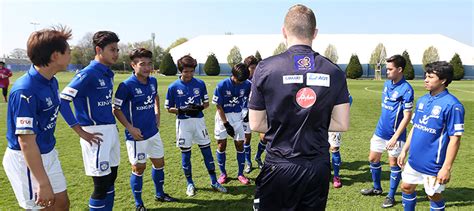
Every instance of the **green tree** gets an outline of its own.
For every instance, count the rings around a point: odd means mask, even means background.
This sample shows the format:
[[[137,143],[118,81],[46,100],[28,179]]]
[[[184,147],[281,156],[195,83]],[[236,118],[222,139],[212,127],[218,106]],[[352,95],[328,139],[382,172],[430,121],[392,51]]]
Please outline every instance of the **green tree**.
[[[282,53],[286,51],[287,49],[287,47],[285,43],[283,42],[281,42],[274,51],[273,54],[273,55],[277,55]]]
[[[381,43],[379,43],[375,48],[372,53],[369,62],[371,70],[372,69],[376,69],[380,68],[380,70],[382,69],[386,62],[385,60],[386,58],[386,51],[384,45]],[[376,66],[381,65],[378,67]]]
[[[464,68],[460,57],[459,54],[455,53],[450,62],[451,65],[453,66],[454,72],[453,80],[461,80],[464,76]]]
[[[168,76],[176,75],[177,73],[177,68],[171,55],[172,54],[166,53],[165,54],[159,68],[161,74]]]
[[[435,46],[430,46],[424,51],[422,60],[423,68],[424,69],[427,63],[428,64],[437,61],[439,61],[439,57],[437,48],[433,47]]]
[[[92,59],[94,59],[95,54],[95,50],[92,42],[93,34],[92,32],[87,32],[79,41],[77,45],[70,47],[72,48],[71,53],[71,64],[79,64],[83,66],[87,66]]]
[[[362,66],[356,54],[353,54],[350,59],[348,66],[346,68],[346,76],[349,78],[354,79],[359,78],[362,76],[363,72]]]
[[[338,57],[338,55],[337,50],[335,46],[331,44],[329,44],[325,51],[324,56],[326,57],[334,63],[337,63]]]
[[[186,38],[180,38],[178,39],[171,44],[171,45],[164,51],[168,53],[171,49],[180,45],[188,41],[188,39]]]
[[[203,68],[206,74],[210,76],[216,76],[220,74],[220,66],[218,61],[214,53],[209,54]]]
[[[255,54],[256,59],[260,62],[262,59],[261,55],[258,50],[257,50]]]
[[[236,64],[240,63],[242,61],[242,57],[239,48],[236,46],[234,46],[230,51],[229,55],[227,57],[227,61],[229,65],[231,68]]]
[[[409,55],[407,51],[406,50],[402,53],[402,57],[404,57],[406,61],[406,65],[403,71],[403,72],[405,79],[409,80],[413,80],[415,76],[414,73],[414,69]]]

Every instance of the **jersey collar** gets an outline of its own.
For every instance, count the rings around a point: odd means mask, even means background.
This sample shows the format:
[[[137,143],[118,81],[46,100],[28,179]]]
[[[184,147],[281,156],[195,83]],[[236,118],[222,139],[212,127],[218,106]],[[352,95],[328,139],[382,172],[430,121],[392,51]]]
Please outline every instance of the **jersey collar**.
[[[429,95],[431,100],[435,100],[444,96],[448,94],[449,93],[447,87],[445,90],[441,92],[434,96]]]
[[[296,53],[294,52],[301,53],[312,53],[313,51],[311,47],[312,46],[304,45],[294,45],[289,48],[288,49],[289,52]]]
[[[95,60],[93,60],[90,62],[90,66],[94,69],[98,70],[104,74],[105,75],[111,77],[115,76],[114,75],[113,71],[107,66]]]
[[[390,88],[392,88],[392,89],[402,84],[406,81],[404,77],[402,77],[402,79],[396,83],[394,85],[391,80],[390,84]]]
[[[135,74],[133,72],[132,74],[132,78],[131,76],[132,81],[133,81],[138,84],[143,85],[148,85],[150,80],[148,76],[146,83],[144,84],[141,82],[139,80]]]
[[[51,80],[49,80],[44,77],[35,69],[34,65],[31,65],[30,70],[29,68],[28,74],[33,78],[43,84],[48,85],[51,83]],[[54,79],[54,76],[53,77]]]

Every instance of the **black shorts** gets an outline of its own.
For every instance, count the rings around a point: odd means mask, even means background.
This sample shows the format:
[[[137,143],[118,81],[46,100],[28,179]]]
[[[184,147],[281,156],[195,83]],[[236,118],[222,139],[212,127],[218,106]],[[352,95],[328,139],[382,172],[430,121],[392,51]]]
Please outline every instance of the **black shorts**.
[[[304,164],[286,163],[270,164],[272,163],[265,163],[260,173],[256,179],[256,191],[254,203],[254,208],[259,211],[266,210],[325,210],[329,189],[329,183],[331,172],[329,159],[321,159],[316,161],[308,162]]]

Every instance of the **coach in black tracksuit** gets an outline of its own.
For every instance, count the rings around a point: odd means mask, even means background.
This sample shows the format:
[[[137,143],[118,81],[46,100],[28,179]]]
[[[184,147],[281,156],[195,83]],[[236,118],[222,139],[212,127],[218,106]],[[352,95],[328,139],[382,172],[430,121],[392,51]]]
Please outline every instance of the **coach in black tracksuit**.
[[[330,171],[328,131],[347,131],[349,123],[349,94],[344,72],[336,65],[312,50],[311,45],[317,33],[315,16],[312,10],[302,5],[295,5],[289,9],[284,21],[283,34],[289,47],[286,52],[266,59],[259,63],[254,74],[249,106],[250,112],[250,127],[256,132],[265,132],[265,139],[268,143],[266,148],[267,152],[264,166],[256,180],[256,191],[254,203],[255,208],[261,210],[325,210],[329,186]]]

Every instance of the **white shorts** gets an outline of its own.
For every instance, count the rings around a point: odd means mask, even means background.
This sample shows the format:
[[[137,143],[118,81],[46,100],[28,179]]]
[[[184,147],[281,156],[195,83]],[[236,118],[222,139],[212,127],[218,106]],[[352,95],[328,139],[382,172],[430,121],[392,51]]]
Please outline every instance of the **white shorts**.
[[[90,145],[89,143],[81,138],[80,142],[82,150],[83,161],[85,170],[85,174],[88,176],[103,176],[107,175],[111,173],[110,167],[115,167],[119,165],[120,161],[120,145],[118,132],[117,128],[115,124],[108,125],[102,125],[88,126],[82,127],[83,130],[90,133],[100,133],[104,134],[101,137],[103,141],[99,145],[95,144]]]
[[[374,152],[383,153],[386,149],[386,144],[387,144],[389,140],[386,140],[381,138],[374,134],[370,142],[370,150]],[[387,151],[389,156],[392,157],[398,157],[400,154],[405,142],[401,141],[397,141],[397,143],[395,147],[391,150],[389,150]]]
[[[249,122],[243,122],[242,125],[243,125],[243,129],[245,134],[251,134],[252,132],[249,125]]]
[[[445,184],[440,184],[437,182],[437,178],[438,177],[429,175],[423,174],[415,170],[410,166],[408,162],[406,162],[405,166],[402,173],[402,180],[404,183],[411,184],[423,184],[424,186],[425,191],[427,195],[432,196],[436,193],[440,193],[445,190]]]
[[[200,145],[206,145],[210,144],[210,140],[208,132],[206,127],[204,118],[191,118],[187,119],[176,119],[176,143],[177,147],[184,148],[191,148],[193,143]]]
[[[38,183],[36,179],[27,167],[27,165],[22,152],[18,150],[14,150],[7,148],[3,160],[3,166],[19,204],[19,206],[25,209],[41,209],[42,207],[36,205],[36,193],[38,190]],[[62,170],[57,151],[54,148],[52,151],[46,154],[42,154],[41,157],[45,171],[48,177],[54,193],[57,194],[66,191],[66,186],[67,188],[65,177]]]
[[[132,165],[139,163],[146,163],[146,158],[164,158],[164,150],[162,140],[158,131],[156,134],[148,139],[140,141],[130,140],[126,140],[126,144],[128,155],[129,160]]]
[[[328,141],[331,147],[340,147],[342,139],[342,133],[340,132],[328,132]]]
[[[225,113],[227,120],[234,129],[235,133],[234,140],[238,141],[242,141],[245,140],[245,136],[243,124],[241,113]],[[216,112],[215,119],[215,129],[214,131],[215,139],[219,140],[223,140],[226,139],[228,135],[221,119],[218,113],[219,112]]]

